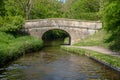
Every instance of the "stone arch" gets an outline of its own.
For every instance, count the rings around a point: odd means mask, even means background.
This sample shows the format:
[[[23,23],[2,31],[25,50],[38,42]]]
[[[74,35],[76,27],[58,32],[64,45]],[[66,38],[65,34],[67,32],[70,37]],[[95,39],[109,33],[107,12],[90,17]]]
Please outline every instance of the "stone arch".
[[[48,32],[54,30],[60,30],[64,32],[68,35],[69,41],[67,45],[71,45],[71,36],[69,32],[63,29],[59,28],[52,28],[50,29],[49,29],[43,32],[41,36],[42,40],[43,38],[43,36]]]
[[[22,30],[20,31],[23,31],[27,33],[32,36],[35,36],[37,38],[41,38],[45,31],[46,32],[47,30],[56,29],[61,29],[65,31],[70,35],[71,41],[70,43],[73,44],[86,37],[92,34],[93,34],[98,31],[102,28],[102,23],[98,21],[84,21],[80,20],[70,19],[56,18],[57,19],[50,18],[52,19],[46,19],[30,20],[26,21],[26,22],[23,26]]]

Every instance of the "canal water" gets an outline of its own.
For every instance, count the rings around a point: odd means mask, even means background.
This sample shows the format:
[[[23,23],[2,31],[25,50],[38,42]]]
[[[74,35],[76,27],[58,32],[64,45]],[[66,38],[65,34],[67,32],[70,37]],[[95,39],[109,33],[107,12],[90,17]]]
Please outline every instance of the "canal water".
[[[98,63],[85,56],[82,56],[70,53],[66,51],[64,51],[57,46],[51,46],[53,47],[48,47],[42,48],[44,49],[38,52],[32,53],[31,53],[24,55],[19,59],[15,61],[8,66],[4,68],[0,68],[0,80],[120,80],[120,74],[106,67],[105,66]]]

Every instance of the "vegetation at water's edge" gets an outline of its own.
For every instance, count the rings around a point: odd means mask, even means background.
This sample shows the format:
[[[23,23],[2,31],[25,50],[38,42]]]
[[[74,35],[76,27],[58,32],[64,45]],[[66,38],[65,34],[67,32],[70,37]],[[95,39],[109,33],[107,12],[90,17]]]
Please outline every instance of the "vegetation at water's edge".
[[[105,39],[107,39],[106,41],[110,43],[106,44],[108,43],[104,43],[104,40],[101,40],[103,35],[107,35],[106,34],[102,34],[98,35],[100,37],[95,37],[98,39],[92,38],[88,38],[90,39],[83,41],[76,45],[87,45],[85,44],[92,45],[99,45],[105,47],[109,47],[110,45],[110,48],[116,51],[120,51],[120,12],[120,0],[66,0],[66,2],[62,2],[62,0],[24,0],[25,1],[19,0],[1,0],[0,5],[0,31],[9,32],[15,35],[15,32],[19,31],[24,23],[25,19],[27,20],[30,19],[35,19],[54,18],[68,18],[86,20],[99,20],[103,22],[103,27],[107,32],[108,37]],[[61,36],[62,35],[57,33],[59,32],[53,31],[49,33],[52,34],[58,34],[57,39],[59,35],[60,38]],[[8,41],[7,40],[3,40],[3,43],[1,40],[1,46],[5,46],[4,41]],[[14,40],[18,40],[18,44],[19,42],[19,38],[15,38]],[[28,38],[24,39],[27,40],[29,41],[29,38]],[[56,38],[57,37],[55,35],[54,38]],[[22,38],[21,41],[24,40]],[[11,42],[10,42],[11,44],[13,43]],[[21,45],[22,43],[20,42],[20,43]],[[17,42],[16,43],[17,45]]]
[[[0,32],[0,66],[2,66],[11,61],[16,59],[22,55],[23,55],[27,52],[36,51],[40,49],[43,45],[43,44],[42,40],[29,36],[24,36],[14,37],[13,35],[5,33],[6,32]]]
[[[120,51],[120,0],[108,0],[108,2],[107,2],[102,10],[104,11],[102,11],[103,15],[103,22],[104,28],[108,33],[106,34],[110,34],[109,39],[108,37],[107,42],[112,42],[113,44],[109,47],[112,49],[116,51]]]
[[[27,19],[36,19],[53,18],[68,18],[84,20],[98,20],[102,22],[103,22],[103,27],[108,33],[106,34],[110,34],[107,41],[113,43],[110,47],[115,50],[118,51],[120,48],[120,36],[119,38],[120,32],[120,4],[120,0],[65,0],[65,2],[62,2],[62,0],[24,0],[24,2],[20,0],[1,0],[0,7],[0,30],[3,31],[15,31],[21,28],[21,24],[24,22],[22,18]]]
[[[78,42],[72,45],[75,45],[75,46],[101,46],[101,47],[107,48],[113,50],[114,51],[120,52],[120,50],[119,50],[120,48],[119,45],[114,45],[116,41],[111,41],[109,42],[108,40],[111,35],[110,33],[108,34],[105,30],[100,30],[99,32],[96,32],[96,34],[93,34],[94,35],[88,36],[87,38],[84,39],[82,39]],[[119,44],[119,43],[118,44]],[[114,45],[114,46],[113,45]]]
[[[75,53],[82,55],[88,55],[97,59],[103,62],[105,62],[115,67],[120,68],[120,58],[118,57],[105,54],[104,54],[97,52],[89,50],[77,48],[71,47],[62,46],[61,48],[70,52]]]
[[[106,40],[109,36],[109,34],[107,34],[107,32],[103,30],[101,30],[95,33],[96,34],[91,35],[86,38],[82,39],[78,42],[72,45],[79,46],[100,46],[105,48],[109,48],[109,47],[111,43],[107,43]]]

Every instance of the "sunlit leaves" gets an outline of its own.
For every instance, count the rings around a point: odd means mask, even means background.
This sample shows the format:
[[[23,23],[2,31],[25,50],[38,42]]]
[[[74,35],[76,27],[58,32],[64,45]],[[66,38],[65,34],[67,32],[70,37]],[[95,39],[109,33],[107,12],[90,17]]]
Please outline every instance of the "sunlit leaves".
[[[4,17],[3,21],[2,19],[3,23],[0,23],[1,24],[0,31],[10,32],[14,31],[12,32],[19,30],[22,26],[24,22],[24,19],[20,16],[8,16]]]
[[[99,0],[75,0],[77,1],[73,1],[73,3],[71,5],[70,9],[68,13],[69,18],[82,19],[83,19],[86,20],[84,19],[91,20],[99,20],[100,19],[99,14],[100,4]]]
[[[119,0],[115,0],[115,1],[110,0],[109,4],[107,4],[105,8],[103,10],[103,18],[104,28],[111,33],[111,35],[108,39],[108,40],[106,41],[111,42],[113,43],[110,48],[117,51],[120,51],[119,48],[120,50],[120,36],[119,38],[120,34],[120,1]]]
[[[34,0],[34,4],[32,10],[30,14],[30,18],[34,19],[37,18],[54,18],[61,17],[62,13],[61,15],[62,11],[61,13],[61,5],[58,1],[54,0]]]
[[[119,29],[120,23],[120,4],[119,6],[120,1],[118,2],[113,2],[107,6],[104,12],[104,20],[103,18],[105,27],[108,31],[112,31],[113,32],[115,30]]]

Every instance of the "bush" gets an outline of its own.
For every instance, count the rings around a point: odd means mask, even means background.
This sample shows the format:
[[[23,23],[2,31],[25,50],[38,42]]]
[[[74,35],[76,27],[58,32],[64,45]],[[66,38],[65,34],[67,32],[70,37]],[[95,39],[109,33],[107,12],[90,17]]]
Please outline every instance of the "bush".
[[[111,44],[111,49],[118,51],[120,51],[119,48],[120,50],[120,45],[119,47],[120,43],[120,36],[119,38],[120,34],[120,4],[119,6],[120,2],[119,0],[114,0],[116,1],[111,1],[106,7],[103,11],[103,17],[104,27],[107,31],[111,33],[111,35],[108,39],[107,41],[109,42],[113,42],[112,46]]]
[[[6,43],[7,44],[12,40],[16,38],[12,35],[8,34],[4,32],[0,32],[0,44],[4,44]],[[2,45],[0,45],[0,46],[1,46]]]
[[[0,31],[5,31],[5,32],[14,32],[17,31],[22,28],[22,25],[23,25],[25,20],[21,16],[14,16],[14,17],[13,16],[7,16],[3,18],[2,17],[0,17],[0,21],[2,21],[0,22]],[[1,20],[2,18],[3,20]],[[2,23],[1,23],[2,22]]]
[[[40,49],[41,49],[41,48],[43,45],[43,43],[41,39],[38,39],[34,37],[28,36],[23,36],[15,38],[15,37],[9,34],[2,32],[0,32],[0,37],[1,35],[0,40],[0,66],[5,64],[6,63],[10,62],[12,60],[17,59],[21,55],[27,52],[36,51]]]

